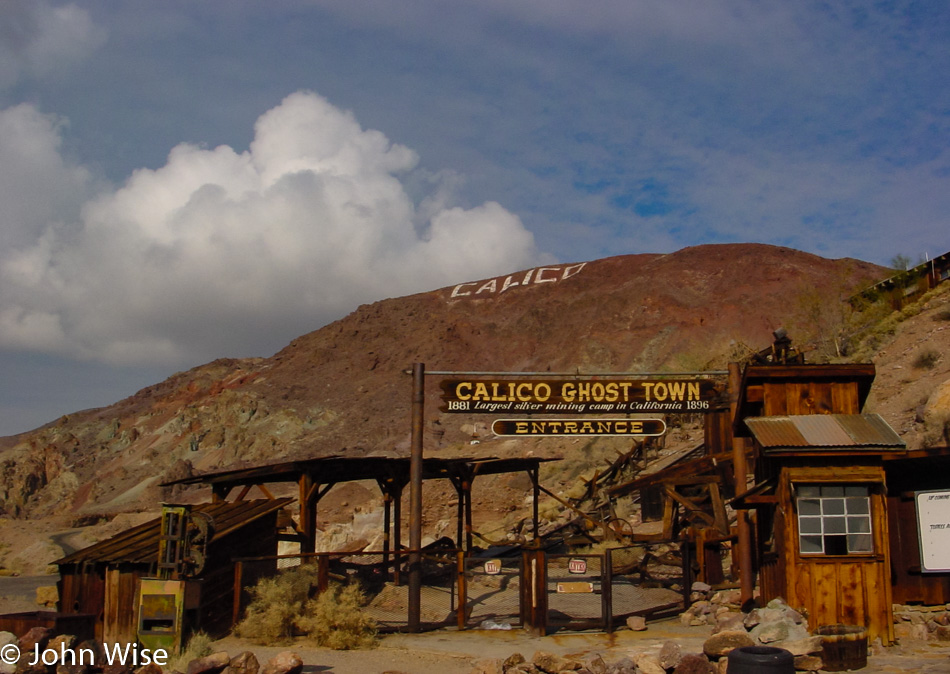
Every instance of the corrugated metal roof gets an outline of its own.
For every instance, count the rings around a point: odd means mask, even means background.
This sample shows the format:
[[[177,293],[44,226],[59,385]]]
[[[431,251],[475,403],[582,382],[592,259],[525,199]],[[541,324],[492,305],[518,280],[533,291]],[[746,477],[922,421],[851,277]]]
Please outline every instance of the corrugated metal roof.
[[[866,447],[903,449],[905,444],[897,434],[879,415],[872,414],[856,415],[802,415],[746,418],[745,422],[763,450],[783,448],[853,448]]]
[[[75,552],[55,562],[57,564],[77,564],[87,562],[109,562],[152,563],[157,561],[160,534],[161,518],[157,518],[120,533],[110,538]],[[214,523],[214,532],[212,543],[233,531],[242,527],[293,502],[290,498],[268,499],[203,504],[192,506],[192,510],[210,515]]]

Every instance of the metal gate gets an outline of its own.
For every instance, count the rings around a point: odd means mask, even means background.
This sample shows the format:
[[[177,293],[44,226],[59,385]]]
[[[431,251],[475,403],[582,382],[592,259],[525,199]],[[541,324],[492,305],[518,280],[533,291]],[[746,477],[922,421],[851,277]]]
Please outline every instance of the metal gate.
[[[605,572],[604,555],[546,555],[547,626],[555,628],[584,629],[599,629],[606,630],[610,614],[610,600],[611,584]]]
[[[522,579],[522,559],[520,555],[516,557],[487,559],[481,558],[467,558],[464,563],[465,626],[491,628],[522,625],[521,595]]]

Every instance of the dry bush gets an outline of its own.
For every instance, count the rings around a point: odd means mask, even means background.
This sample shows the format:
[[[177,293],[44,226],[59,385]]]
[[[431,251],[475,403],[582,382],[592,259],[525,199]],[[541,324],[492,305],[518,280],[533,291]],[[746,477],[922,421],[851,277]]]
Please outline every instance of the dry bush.
[[[317,565],[302,565],[282,572],[275,576],[261,579],[251,590],[253,599],[247,608],[244,619],[235,626],[235,635],[259,644],[276,644],[288,642],[295,635],[295,622],[304,610],[305,603],[309,600],[312,588],[317,585]]]
[[[363,609],[365,597],[357,584],[342,586],[334,584],[316,598],[306,602],[304,612],[296,621],[297,627],[318,645],[338,650],[348,650],[372,647],[376,642],[376,623]]]
[[[198,631],[191,635],[184,650],[180,654],[169,666],[167,670],[182,672],[187,671],[187,664],[193,660],[207,656],[213,652],[212,645],[213,641],[206,633]]]
[[[930,349],[921,352],[917,355],[913,363],[913,367],[919,369],[933,369],[936,365],[940,358],[940,352]]]

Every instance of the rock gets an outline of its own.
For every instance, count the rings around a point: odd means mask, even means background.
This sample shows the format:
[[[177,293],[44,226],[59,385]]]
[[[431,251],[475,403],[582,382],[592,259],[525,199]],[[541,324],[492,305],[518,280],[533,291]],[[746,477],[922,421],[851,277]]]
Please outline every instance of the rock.
[[[772,643],[770,646],[784,649],[788,651],[794,656],[814,654],[823,652],[823,640],[821,636],[808,636],[802,639],[790,640]]]
[[[661,647],[658,656],[658,662],[660,666],[667,670],[675,668],[679,663],[683,656],[681,645],[671,641],[666,641]]]
[[[147,665],[141,667],[133,671],[133,674],[163,674],[162,667],[155,663],[152,662]]]
[[[199,658],[193,660],[188,663],[185,674],[217,674],[224,670],[230,663],[230,657],[227,652],[221,651]]]
[[[585,668],[593,674],[606,674],[608,670],[607,665],[603,658],[600,654],[594,654],[588,661]]]
[[[730,590],[722,590],[717,592],[712,595],[711,600],[712,604],[726,605],[724,604],[739,606],[741,602],[741,590],[732,589]]]
[[[691,592],[697,592],[708,593],[712,589],[710,585],[700,581],[695,581],[691,586]]]
[[[503,667],[505,671],[518,665],[526,662],[525,657],[520,653],[515,653],[506,658],[503,662]]]
[[[641,616],[632,616],[627,618],[626,623],[629,629],[633,631],[643,631],[647,630],[646,619]]]
[[[303,662],[299,655],[291,651],[284,651],[271,658],[261,670],[261,674],[300,674],[303,667]],[[191,672],[186,673],[191,674]]]
[[[35,600],[38,605],[53,608],[57,606],[59,599],[58,589],[56,585],[50,585],[48,586],[41,586],[36,588],[36,598]]]
[[[927,641],[930,636],[925,624],[916,624],[903,622],[895,625],[895,637],[900,641],[910,640],[911,641]]]
[[[725,655],[735,648],[755,645],[755,640],[746,631],[724,631],[716,634],[708,638],[703,645],[703,650],[706,656],[712,659],[716,659]]]
[[[502,659],[492,658],[475,661],[471,674],[504,674],[505,670]]]
[[[634,655],[633,658],[636,666],[641,674],[666,674],[666,669],[661,665],[657,656],[642,652]]]
[[[673,674],[718,674],[718,670],[704,655],[688,654],[683,656],[680,662],[673,671]]]
[[[612,665],[609,670],[609,674],[638,674],[637,665],[629,657],[625,657]]]
[[[0,648],[11,645],[15,645],[17,642],[17,637],[12,633],[4,631],[0,631]],[[16,668],[16,663],[8,663],[4,660],[0,659],[0,674],[13,674]]]
[[[810,655],[799,655],[794,658],[794,664],[796,671],[801,671],[816,672],[823,668],[823,662],[821,657]]]
[[[103,674],[132,674],[132,666],[116,663],[114,664],[106,664],[102,669]]]
[[[938,641],[945,642],[950,641],[950,627],[943,625],[939,625],[934,631],[934,635]]]
[[[230,659],[228,665],[222,672],[222,674],[258,674],[260,667],[260,663],[254,654],[250,651],[244,651],[237,656]]]
[[[532,658],[532,663],[540,670],[552,674],[557,674],[564,671],[575,671],[584,666],[579,662],[551,653],[543,651],[537,651]]]
[[[745,624],[744,626],[745,615],[738,612],[727,611],[721,614],[717,614],[715,623],[714,632],[737,631],[745,631]]]
[[[34,665],[28,664],[33,660],[31,655],[37,648],[41,651],[45,650],[53,633],[51,629],[42,627],[34,627],[20,637],[17,643],[21,656],[16,664],[15,670],[16,674],[45,674],[50,668],[41,661]]]

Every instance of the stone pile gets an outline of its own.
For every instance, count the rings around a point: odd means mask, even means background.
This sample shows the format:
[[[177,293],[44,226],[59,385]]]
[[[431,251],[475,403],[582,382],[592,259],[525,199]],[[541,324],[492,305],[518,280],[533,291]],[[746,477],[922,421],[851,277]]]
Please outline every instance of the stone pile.
[[[169,664],[163,667],[153,662],[142,665],[129,663],[130,657],[125,664],[110,664],[102,644],[95,640],[80,641],[73,635],[53,636],[52,630],[37,626],[18,638],[9,632],[0,632],[0,674],[162,674],[175,672]],[[178,672],[174,674],[300,674],[303,668],[303,661],[296,653],[289,651],[281,652],[262,665],[251,651],[245,651],[232,658],[224,651],[191,660],[185,667],[186,672]],[[51,665],[40,661],[31,666],[37,649],[59,655],[54,663],[52,654],[46,659]],[[14,645],[21,655],[16,663],[11,656]],[[170,656],[168,662],[174,662],[174,656]]]
[[[894,604],[893,609],[895,627],[895,637],[899,640],[942,641],[950,641],[950,604],[945,605],[929,606],[904,605]]]
[[[704,652],[712,658],[727,657],[728,650],[741,646],[764,646],[786,649],[795,657],[796,670],[812,672],[821,669],[822,636],[812,636],[807,629],[805,617],[790,607],[780,598],[772,600],[764,608],[757,608],[747,613],[742,612],[739,605],[740,595],[738,590],[724,590],[713,593],[709,585],[694,582],[691,597],[693,604],[679,617],[683,624],[696,626],[701,625],[713,625],[713,636],[705,643]]]

